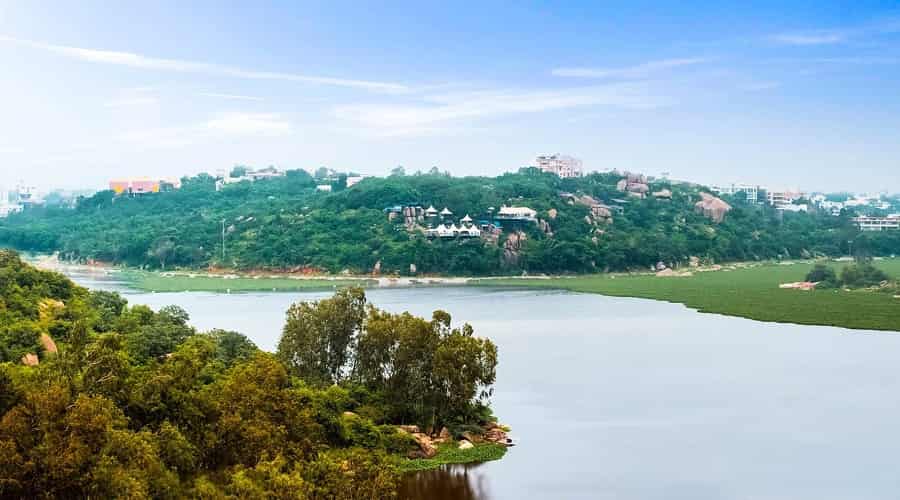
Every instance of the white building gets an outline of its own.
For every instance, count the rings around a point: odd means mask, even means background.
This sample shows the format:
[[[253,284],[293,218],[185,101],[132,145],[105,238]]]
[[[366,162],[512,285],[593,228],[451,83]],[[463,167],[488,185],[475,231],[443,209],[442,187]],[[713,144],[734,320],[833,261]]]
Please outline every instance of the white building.
[[[808,212],[808,204],[786,204],[788,205],[783,205],[775,206],[776,210],[782,211],[793,212]]]
[[[753,204],[757,204],[761,203],[759,199],[759,192],[762,188],[756,185],[742,184],[733,184],[726,186],[711,186],[711,189],[718,194],[726,194],[732,196],[738,193],[742,192],[745,194],[747,202]]]
[[[287,173],[279,170],[273,166],[257,170],[248,170],[244,176],[254,181],[258,180],[275,178],[280,177],[284,177]]]
[[[892,214],[885,217],[860,216],[853,219],[861,231],[871,231],[894,230],[900,229],[900,214]]]
[[[221,170],[217,172],[216,190],[219,191],[226,185],[238,183],[245,181],[253,182],[260,180],[282,177],[286,176],[286,172],[278,169],[273,166],[260,169],[254,169],[246,168],[244,175],[236,177],[232,177],[230,173],[226,173]]]
[[[9,204],[3,203],[5,204],[0,204],[0,218],[5,218],[12,214],[17,213],[22,211],[22,206],[15,204]]]
[[[332,190],[332,185],[330,184],[320,184],[316,186],[316,190],[318,191],[325,192],[331,192]]]
[[[573,178],[583,176],[582,165],[582,161],[573,157],[558,154],[543,156],[537,156],[536,161],[536,167],[546,173],[551,173],[563,178]]]
[[[426,229],[426,236],[430,237],[447,238],[476,238],[481,236],[481,230],[473,224],[472,219],[467,215],[459,220],[459,226],[451,222],[444,222],[433,228]]]
[[[507,206],[501,206],[496,217],[502,220],[515,220],[532,221],[536,220],[537,212],[534,210],[527,207]]]
[[[779,191],[773,190],[766,191],[766,194],[768,203],[776,208],[793,204],[794,201],[805,197],[805,193],[791,190],[783,190]]]
[[[357,184],[361,181],[367,177],[362,175],[358,175],[356,176],[348,176],[346,179],[346,187],[349,188]]]

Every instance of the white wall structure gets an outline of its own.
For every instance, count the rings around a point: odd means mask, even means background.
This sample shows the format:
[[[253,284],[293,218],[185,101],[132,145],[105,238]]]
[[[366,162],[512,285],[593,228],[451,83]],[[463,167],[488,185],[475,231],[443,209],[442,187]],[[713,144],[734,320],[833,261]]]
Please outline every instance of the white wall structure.
[[[536,161],[536,167],[547,173],[552,173],[562,178],[569,178],[580,177],[583,175],[582,166],[582,161],[573,157],[565,155],[556,154],[544,156],[537,156]]]

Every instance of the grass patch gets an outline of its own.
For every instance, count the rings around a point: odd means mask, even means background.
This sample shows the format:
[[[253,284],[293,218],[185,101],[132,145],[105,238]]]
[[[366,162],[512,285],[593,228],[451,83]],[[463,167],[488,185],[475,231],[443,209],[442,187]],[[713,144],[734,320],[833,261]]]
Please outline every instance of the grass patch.
[[[454,464],[477,463],[501,459],[507,451],[507,447],[496,443],[480,443],[467,450],[460,450],[457,443],[447,443],[438,446],[438,452],[433,458],[425,459],[401,459],[399,469],[403,472],[414,472],[434,469],[447,464]]]
[[[596,275],[542,279],[509,279],[483,280],[476,284],[483,286],[520,287],[558,289],[615,296],[645,298],[680,303],[699,311],[743,317],[763,321],[834,326],[861,329],[900,331],[900,301],[891,294],[862,290],[849,291],[839,290],[805,291],[778,289],[780,283],[802,281],[812,267],[813,263],[797,263],[789,265],[766,264],[754,267],[710,272],[699,272],[689,277],[657,277],[653,275]],[[900,274],[900,259],[875,260],[874,264],[896,279]],[[831,262],[838,273],[846,263]]]
[[[298,279],[286,277],[243,277],[231,278],[196,274],[180,273],[173,274],[130,270],[122,273],[121,277],[133,288],[144,291],[153,292],[180,292],[187,291],[232,292],[285,291],[300,291],[327,290],[351,286],[366,286],[372,284],[372,280],[356,279]]]

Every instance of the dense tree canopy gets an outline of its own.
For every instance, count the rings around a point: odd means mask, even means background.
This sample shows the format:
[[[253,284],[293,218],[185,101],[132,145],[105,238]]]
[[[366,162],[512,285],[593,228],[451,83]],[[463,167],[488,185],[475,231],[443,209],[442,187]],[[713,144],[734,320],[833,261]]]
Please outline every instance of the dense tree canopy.
[[[155,311],[143,306],[130,306],[117,294],[84,290],[58,274],[34,270],[9,251],[0,251],[0,494],[0,498],[72,497],[317,499],[356,498],[391,498],[396,494],[399,456],[415,445],[410,435],[398,432],[394,424],[413,422],[481,423],[488,412],[484,404],[496,367],[496,350],[490,342],[473,336],[470,326],[452,330],[446,313],[436,313],[432,323],[409,315],[393,316],[368,306],[361,290],[349,289],[319,303],[292,306],[278,356],[259,351],[245,336],[221,329],[199,334],[188,323],[187,313],[174,306]],[[40,336],[52,335],[58,352],[43,351]],[[22,353],[37,354],[40,363],[29,367],[20,361]],[[313,349],[310,357],[297,355],[297,350]]]
[[[378,396],[384,402],[378,410],[389,421],[417,423],[432,429],[477,421],[496,376],[497,348],[491,341],[475,337],[471,326],[467,324],[460,328],[451,328],[451,317],[444,311],[435,311],[431,322],[408,314],[392,314],[366,305],[363,289],[349,288],[339,292],[332,298],[313,303],[294,304],[288,312],[288,318],[277,354],[293,372],[308,380],[335,383],[347,380]]]
[[[715,262],[846,254],[851,250],[876,255],[900,254],[900,232],[860,233],[851,221],[852,211],[838,217],[822,213],[782,213],[770,207],[747,203],[742,193],[726,199],[734,208],[719,225],[693,210],[703,187],[660,180],[650,182],[650,191],[669,190],[672,197],[638,199],[615,190],[620,173],[591,174],[578,179],[563,179],[531,169],[495,177],[453,177],[437,172],[407,175],[399,169],[388,178],[368,178],[350,188],[329,193],[316,191],[317,180],[302,170],[291,170],[283,177],[228,185],[216,192],[214,179],[206,175],[184,179],[181,190],[135,197],[116,197],[107,190],[80,201],[76,210],[54,207],[32,209],[0,221],[0,244],[31,251],[59,251],[63,258],[88,259],[161,269],[212,266],[245,269],[254,268],[370,272],[378,263],[382,272],[409,274],[412,264],[417,272],[477,275],[528,272],[567,273],[646,268],[662,261],[670,265],[687,262],[691,256]],[[384,208],[413,204],[448,208],[459,217],[468,213],[475,220],[489,219],[501,205],[524,205],[536,210],[543,223],[505,227],[497,242],[478,239],[428,240],[421,231],[408,231],[400,220],[388,221]],[[614,209],[612,224],[592,222],[590,207],[559,195],[567,193],[590,196]],[[511,258],[504,244],[517,229],[527,236]]]

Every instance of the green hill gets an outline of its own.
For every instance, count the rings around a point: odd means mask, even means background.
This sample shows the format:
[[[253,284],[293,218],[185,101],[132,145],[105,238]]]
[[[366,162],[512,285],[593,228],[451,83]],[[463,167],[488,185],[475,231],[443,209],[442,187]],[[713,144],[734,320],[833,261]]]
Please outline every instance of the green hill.
[[[106,190],[81,201],[76,209],[33,209],[0,222],[0,244],[30,251],[59,251],[63,258],[101,261],[156,269],[216,267],[243,269],[298,270],[364,273],[379,267],[382,273],[484,275],[531,273],[586,273],[648,268],[661,261],[670,266],[686,263],[693,257],[710,262],[758,260],[846,254],[851,240],[854,252],[883,255],[900,253],[900,233],[860,234],[846,215],[839,217],[814,213],[787,213],[725,197],[733,207],[719,224],[695,209],[703,187],[649,179],[644,198],[617,190],[622,174],[606,173],[568,180],[527,169],[497,177],[453,177],[436,173],[366,179],[349,189],[336,182],[334,192],[317,192],[315,179],[302,170],[289,171],[285,177],[229,185],[216,192],[214,179],[205,175],[185,179],[180,190],[132,198],[115,196]],[[412,206],[450,209],[454,225],[467,213],[477,227],[494,222],[489,238],[427,238],[429,217],[404,218],[403,208]],[[537,212],[535,222],[495,220],[502,206],[527,207]],[[390,210],[401,210],[389,220]]]

